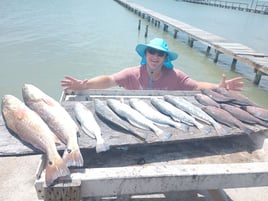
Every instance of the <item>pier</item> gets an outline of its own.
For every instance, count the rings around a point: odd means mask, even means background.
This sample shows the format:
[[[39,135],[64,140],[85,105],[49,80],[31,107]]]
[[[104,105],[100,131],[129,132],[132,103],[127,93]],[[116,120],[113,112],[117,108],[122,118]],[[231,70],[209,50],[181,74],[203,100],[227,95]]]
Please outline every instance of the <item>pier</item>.
[[[218,61],[220,54],[225,54],[232,58],[231,70],[235,70],[237,62],[238,61],[247,65],[253,68],[255,75],[253,82],[254,84],[259,85],[262,75],[268,75],[268,55],[257,51],[253,49],[242,44],[229,41],[222,37],[216,35],[194,27],[190,25],[167,16],[149,9],[143,7],[137,4],[124,0],[114,0],[129,10],[133,12],[144,19],[146,19],[150,22],[154,23],[156,27],[157,25],[159,28],[162,23],[163,25],[163,30],[167,32],[170,26],[174,32],[173,38],[177,38],[177,34],[180,32],[188,34],[188,46],[193,47],[196,40],[207,46],[206,53],[207,57],[210,53],[212,47],[216,52],[214,60],[215,64]]]
[[[254,4],[254,0],[252,0],[251,4],[238,2],[222,0],[181,0],[183,1],[191,3],[193,3],[205,5],[217,7],[228,9],[230,9],[242,11],[251,12],[255,13],[268,15],[268,2],[264,1],[258,1],[255,3]]]

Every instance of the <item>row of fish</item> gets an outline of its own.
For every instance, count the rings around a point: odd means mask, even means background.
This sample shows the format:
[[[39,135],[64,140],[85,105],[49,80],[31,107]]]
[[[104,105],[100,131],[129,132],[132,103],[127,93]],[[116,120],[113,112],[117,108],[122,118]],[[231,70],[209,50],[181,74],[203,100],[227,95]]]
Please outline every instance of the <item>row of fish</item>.
[[[237,127],[241,129],[244,133],[250,134],[254,132],[243,123],[254,124],[259,124],[268,128],[268,113],[266,109],[259,107],[254,103],[242,95],[236,94],[232,92],[228,93],[229,98],[224,94],[225,99],[217,97],[218,102],[211,98],[207,94],[215,92],[211,90],[202,90],[202,93],[195,95],[196,100],[205,106],[200,107],[181,97],[169,95],[165,95],[161,98],[152,97],[149,103],[141,99],[131,98],[128,100],[128,104],[115,99],[108,99],[104,101],[97,99],[94,100],[94,106],[96,114],[100,117],[126,130],[144,140],[147,138],[146,134],[139,132],[128,125],[127,122],[134,126],[146,130],[152,130],[158,138],[163,141],[168,140],[173,134],[165,131],[161,127],[166,126],[170,126],[181,130],[185,132],[189,131],[189,126],[194,126],[198,128],[202,134],[207,134],[211,132],[211,128],[209,125],[213,126],[219,135],[226,135],[230,132],[224,128],[223,124],[232,128]],[[242,108],[233,105],[235,104],[240,104]]]
[[[211,116],[219,122],[226,125],[230,127],[238,127],[246,133],[250,135],[253,131],[247,127],[244,123],[249,124],[258,124],[265,127],[268,127],[268,110],[259,106],[240,93],[234,91],[230,91],[222,88],[216,88],[218,89],[208,90],[210,89],[201,90],[201,93],[195,95],[195,99],[202,105],[203,110],[207,112]]]
[[[45,153],[46,153],[48,159],[46,164],[45,181],[48,186],[52,184],[59,177],[68,176],[70,173],[68,167],[73,166],[83,166],[83,158],[80,151],[77,140],[77,133],[79,129],[77,125],[73,120],[69,114],[59,103],[36,87],[30,84],[25,84],[22,88],[22,93],[24,102],[12,95],[5,95],[2,99],[2,103],[1,107],[3,116],[7,127],[18,135],[18,137]],[[67,145],[62,157],[58,153],[55,143],[60,141]]]

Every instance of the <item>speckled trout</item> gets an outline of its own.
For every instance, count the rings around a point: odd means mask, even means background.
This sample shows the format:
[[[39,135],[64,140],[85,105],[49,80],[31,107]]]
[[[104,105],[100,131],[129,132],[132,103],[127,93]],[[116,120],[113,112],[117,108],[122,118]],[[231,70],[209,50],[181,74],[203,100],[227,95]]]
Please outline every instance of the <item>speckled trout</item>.
[[[59,177],[70,175],[70,171],[58,153],[56,147],[55,142],[53,139],[53,135],[54,135],[47,125],[40,117],[37,113],[33,111],[29,108],[21,101],[17,98],[11,95],[5,95],[2,99],[2,113],[7,126],[11,130],[17,134],[19,138],[45,153],[47,156],[47,161],[45,173],[45,181],[47,186],[49,186]]]
[[[143,115],[147,118],[151,120],[157,124],[167,126],[171,126],[179,129],[184,131],[188,131],[189,130],[189,126],[188,125],[173,121],[169,116],[165,115],[154,108],[143,100],[134,98],[131,98],[129,101],[130,106],[132,107]]]
[[[151,101],[152,104],[161,112],[169,116],[176,121],[182,122],[186,124],[191,126],[195,126],[199,129],[203,131],[203,133],[208,133],[211,131],[209,127],[207,126],[205,126],[197,121],[196,120],[196,119],[191,116],[168,102],[162,99],[158,98],[152,98]]]
[[[63,160],[66,162],[67,166],[83,166],[83,158],[80,151],[78,144],[77,137],[77,133],[79,129],[75,122],[69,114],[65,109],[65,108],[60,105],[60,103],[55,100],[33,85],[29,84],[24,84],[22,88],[22,93],[25,104],[30,108],[40,115],[40,116],[46,123],[52,131],[52,132],[56,134],[61,141],[66,144],[66,148],[63,155]]]
[[[137,131],[137,129],[133,129],[136,127],[134,127],[127,122],[121,119],[117,114],[112,111],[110,107],[106,106],[108,105],[102,101],[98,99],[95,99],[94,102],[94,106],[96,114],[103,119],[131,133],[135,136],[142,140],[146,140],[147,138],[147,134],[142,132]]]
[[[108,99],[107,102],[108,106],[116,113],[123,118],[127,119],[131,124],[137,127],[142,129],[149,130],[153,131],[160,139],[164,141],[170,138],[172,134],[164,131],[158,127],[150,120],[145,117],[137,111],[129,106],[128,104],[122,103],[118,100],[114,99]]]
[[[209,124],[213,125],[215,129],[219,135],[227,135],[228,133],[228,131],[221,125],[217,122],[210,116],[200,108],[192,104],[192,103],[181,97],[169,95],[165,95],[164,98],[167,102],[169,102],[178,108],[188,113],[193,116],[193,117]]]
[[[92,112],[83,104],[79,102],[76,102],[74,107],[75,115],[81,126],[81,128],[85,133],[91,137],[96,139],[96,151],[97,153],[102,152],[109,150],[110,147],[109,146],[103,139],[101,129],[94,116]]]

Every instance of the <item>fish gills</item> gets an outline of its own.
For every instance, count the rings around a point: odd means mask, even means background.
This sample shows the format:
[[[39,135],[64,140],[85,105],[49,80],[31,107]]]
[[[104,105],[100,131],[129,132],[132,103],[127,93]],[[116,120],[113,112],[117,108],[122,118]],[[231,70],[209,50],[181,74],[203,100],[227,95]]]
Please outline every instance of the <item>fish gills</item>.
[[[138,138],[144,141],[145,140],[147,139],[147,134],[145,133],[139,132],[132,128],[130,124],[123,120],[114,113],[104,102],[98,99],[95,99],[94,102],[94,106],[96,114],[107,121],[131,133]]]
[[[63,155],[63,160],[66,162],[67,166],[83,166],[83,158],[78,145],[77,138],[77,134],[79,129],[75,122],[71,117],[67,111],[55,100],[33,85],[29,84],[24,84],[22,88],[22,93],[25,104],[30,108],[40,115],[40,116],[46,123],[49,127],[58,137],[62,142],[66,144],[66,148]]]
[[[106,151],[110,149],[110,146],[106,143],[105,142],[101,134],[101,129],[96,120],[93,114],[86,106],[79,102],[76,102],[74,107],[75,115],[77,119],[80,123],[83,130],[87,135],[91,136],[93,135],[96,139],[96,151],[97,153]]]
[[[52,132],[38,114],[37,114],[29,108],[21,101],[17,98],[11,95],[5,95],[2,99],[2,113],[6,123],[7,127],[17,134],[19,138],[45,153],[46,153],[47,157],[47,161],[45,175],[45,181],[47,186],[52,185],[55,180],[59,177],[67,176],[71,173],[68,168],[62,159],[57,151],[55,143],[53,139],[53,134]]]

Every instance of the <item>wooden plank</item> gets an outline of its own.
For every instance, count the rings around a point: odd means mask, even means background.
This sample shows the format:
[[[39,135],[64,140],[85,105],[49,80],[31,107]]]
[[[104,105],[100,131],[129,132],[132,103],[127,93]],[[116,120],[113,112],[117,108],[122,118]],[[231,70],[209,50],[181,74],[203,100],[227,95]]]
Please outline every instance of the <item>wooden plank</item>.
[[[148,165],[120,167],[102,168],[78,169],[72,170],[71,176],[72,180],[77,180],[81,179],[81,198],[114,196],[123,195],[131,195],[157,193],[162,192],[196,190],[231,188],[258,186],[264,186],[268,185],[268,162],[260,162],[258,163],[228,164],[218,164],[172,165],[161,164],[153,165]],[[36,182],[41,183],[45,182],[43,177]],[[44,191],[41,187],[38,191]]]
[[[203,133],[195,127],[191,126],[188,133],[175,128],[169,127],[160,127],[164,130],[173,134],[172,137],[165,142],[162,142],[153,132],[136,128],[129,124],[132,127],[140,132],[146,133],[148,137],[146,142],[143,141],[131,134],[110,124],[108,124],[96,115],[95,117],[101,128],[103,135],[105,141],[111,146],[135,145],[150,144],[162,144],[166,146],[171,142],[176,143],[187,140],[191,140],[215,138],[220,138],[212,126],[211,127],[212,132],[208,135]],[[193,95],[199,92],[189,92],[185,91],[181,92],[165,91],[152,91],[148,90],[144,91],[110,90],[94,90],[92,91],[98,94],[71,95],[71,97],[66,96],[68,101],[62,102],[62,106],[66,109],[74,120],[79,125],[75,118],[75,116],[73,108],[76,101],[81,101],[94,113],[96,112],[93,103],[94,98],[100,99],[105,101],[108,98],[124,99],[127,104],[130,97],[138,97],[148,102],[152,96],[161,98],[164,94],[177,95],[182,95],[188,100],[193,103],[198,104]],[[15,155],[36,154],[40,154],[41,152],[30,145],[20,140],[15,133],[12,132],[7,129],[2,121],[0,128],[1,133],[0,150],[0,155],[4,156]],[[96,141],[88,136],[80,129],[79,131],[78,142],[81,149],[90,149],[94,150],[96,145]],[[234,128],[229,128],[225,126],[223,127],[228,130],[230,135],[245,135],[240,129]],[[263,130],[265,128],[257,125],[248,126],[256,132],[256,133]],[[64,150],[65,145],[57,146],[58,150]]]

